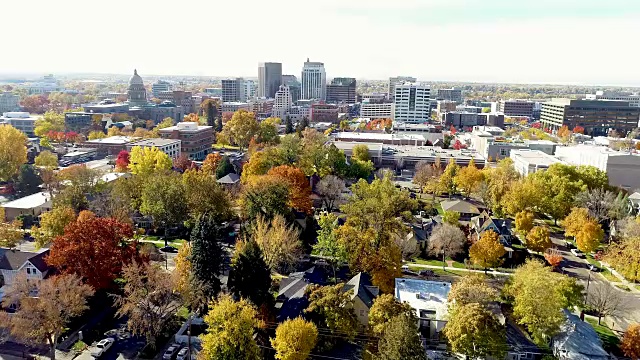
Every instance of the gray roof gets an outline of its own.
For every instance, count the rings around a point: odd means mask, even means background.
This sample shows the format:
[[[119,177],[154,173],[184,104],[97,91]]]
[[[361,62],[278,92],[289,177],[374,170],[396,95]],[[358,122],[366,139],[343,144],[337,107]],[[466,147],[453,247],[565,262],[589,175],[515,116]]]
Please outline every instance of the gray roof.
[[[460,213],[465,213],[480,214],[478,207],[471,203],[463,200],[450,200],[441,202],[442,209],[445,211],[452,211]]]
[[[0,269],[5,270],[17,270],[23,266],[28,261],[33,264],[36,268],[42,272],[48,271],[48,267],[43,258],[50,252],[48,250],[38,253],[32,252],[24,252],[17,250],[12,250],[4,248],[0,248]]]
[[[364,273],[360,272],[351,279],[346,283],[343,289],[345,291],[353,290],[352,299],[356,297],[360,298],[363,303],[370,309],[373,304],[373,300],[378,296],[379,292],[379,288],[372,285],[368,275]]]
[[[236,184],[239,180],[240,182],[240,176],[234,173],[230,173],[225,176],[217,180],[218,183],[223,184]]]
[[[579,317],[571,313],[567,309],[562,309],[568,320],[561,326],[560,332],[552,338],[554,353],[561,354],[563,359],[574,360],[608,359],[609,355],[602,347],[602,342],[595,330],[588,322],[581,321]]]

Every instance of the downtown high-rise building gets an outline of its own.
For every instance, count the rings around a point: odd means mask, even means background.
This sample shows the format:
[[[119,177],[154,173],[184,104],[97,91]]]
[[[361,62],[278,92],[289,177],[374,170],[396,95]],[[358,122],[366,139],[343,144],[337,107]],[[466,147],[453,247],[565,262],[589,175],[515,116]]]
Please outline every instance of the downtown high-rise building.
[[[242,78],[237,78],[233,79],[224,79],[221,81],[222,91],[222,102],[242,102],[247,100],[245,80]]]
[[[326,74],[323,62],[310,62],[308,58],[303,67],[301,80],[302,86],[302,92],[301,97],[304,99],[311,99],[326,100]]]
[[[287,115],[292,105],[292,99],[289,87],[286,85],[281,85],[276,93],[272,113],[273,117],[283,118]]]
[[[390,77],[389,80],[388,89],[388,93],[389,99],[393,99],[394,98],[395,90],[396,85],[401,84],[408,82],[413,83],[417,81],[418,80],[414,77],[404,76],[400,76],[396,77]]]
[[[396,84],[394,90],[394,121],[409,123],[421,123],[429,121],[431,116],[430,95],[430,88],[427,84],[407,83],[401,84]]]
[[[295,75],[283,75],[283,85],[289,86],[289,90],[292,98],[293,103],[296,103],[301,97],[301,85],[299,81],[297,79]]]
[[[257,93],[258,97],[274,98],[277,91],[282,83],[282,63],[267,62],[259,64],[258,75],[258,89]]]
[[[340,78],[333,78],[331,82],[327,87],[326,94],[326,101],[329,103],[334,103],[338,104],[342,103],[347,104],[355,104],[357,95],[356,92],[356,78]]]

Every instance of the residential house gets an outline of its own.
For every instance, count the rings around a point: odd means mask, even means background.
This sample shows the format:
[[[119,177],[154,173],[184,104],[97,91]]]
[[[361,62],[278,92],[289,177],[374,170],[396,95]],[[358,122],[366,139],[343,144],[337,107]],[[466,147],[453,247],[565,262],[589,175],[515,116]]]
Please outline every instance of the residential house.
[[[30,215],[36,217],[42,213],[51,210],[52,206],[51,197],[50,193],[46,192],[40,192],[35,194],[34,194],[11,201],[4,204],[2,206],[5,212],[5,221],[12,221],[21,215]]]
[[[438,339],[440,333],[445,326],[448,313],[447,301],[449,293],[451,289],[451,283],[404,278],[395,278],[395,297],[399,302],[409,304],[414,310],[418,318],[419,331],[428,339]]]
[[[610,358],[609,354],[604,350],[602,341],[592,326],[567,310],[563,309],[564,314],[567,318],[566,322],[562,325],[560,331],[552,339],[551,344],[551,348],[555,357],[560,360],[604,360]]]
[[[343,291],[352,291],[351,295],[351,299],[353,302],[353,308],[358,320],[362,326],[368,326],[368,314],[374,300],[379,294],[379,288],[372,285],[370,277],[365,273],[360,272],[347,282],[344,287]]]
[[[240,176],[234,173],[231,173],[217,180],[217,183],[224,185],[231,186],[237,184],[240,180]]]
[[[323,285],[326,283],[326,274],[321,268],[314,266],[305,271],[301,272],[291,273],[288,277],[281,280],[275,306],[278,312],[277,321],[283,321],[287,319],[293,319],[301,315],[303,311],[308,305],[308,300],[305,294],[306,289],[312,284]]]
[[[49,249],[39,252],[24,252],[14,249],[0,248],[0,299],[1,299],[7,286],[12,285],[18,275],[23,275],[30,280],[42,280],[49,274],[50,268],[43,259],[49,254]]]
[[[498,234],[500,242],[505,246],[510,246],[513,239],[513,235],[511,231],[511,219],[503,219],[492,217],[484,210],[480,215],[472,218],[470,224],[472,230],[474,230],[478,238],[486,231],[491,230]]]
[[[634,192],[633,194],[629,195],[628,199],[631,205],[633,214],[638,214],[640,211],[640,192]]]
[[[461,200],[449,200],[441,202],[441,206],[444,211],[448,211],[455,212],[460,214],[460,221],[470,221],[472,217],[477,216],[481,214],[480,208],[483,207],[479,204],[475,204],[469,201]]]
[[[511,320],[507,319],[505,324],[506,334],[506,341],[508,349],[505,360],[534,360],[541,359],[543,355],[543,351],[525,335],[521,329],[515,324]]]

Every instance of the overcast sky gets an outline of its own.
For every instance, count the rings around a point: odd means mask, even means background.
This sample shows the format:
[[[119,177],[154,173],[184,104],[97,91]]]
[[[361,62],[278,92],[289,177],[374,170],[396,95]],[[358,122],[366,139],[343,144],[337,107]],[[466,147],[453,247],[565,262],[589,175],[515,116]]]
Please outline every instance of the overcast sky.
[[[257,77],[258,61],[282,62],[284,73],[299,75],[305,58],[324,62],[328,77],[348,76],[369,79],[382,79],[397,75],[410,75],[426,81],[439,80],[493,82],[601,84],[640,86],[640,0],[269,0],[111,0],[107,1],[67,0],[0,0],[2,4],[0,73],[49,72],[54,73],[131,73],[135,67],[140,74],[178,75],[239,76]]]

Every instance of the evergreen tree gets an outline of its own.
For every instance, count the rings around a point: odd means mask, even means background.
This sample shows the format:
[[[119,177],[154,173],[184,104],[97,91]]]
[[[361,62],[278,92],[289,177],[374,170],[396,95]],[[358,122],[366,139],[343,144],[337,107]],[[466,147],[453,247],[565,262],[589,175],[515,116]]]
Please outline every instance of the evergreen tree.
[[[214,106],[213,101],[209,101],[206,106],[207,124],[209,126],[216,126],[215,122],[217,115],[217,108]]]
[[[305,116],[297,125],[296,133],[301,134],[308,126],[309,128],[309,119]]]
[[[203,215],[198,218],[194,227],[191,233],[191,244],[192,248],[191,259],[192,267],[194,276],[205,286],[204,293],[210,298],[216,296],[220,291],[221,283],[218,277],[222,270],[224,252],[220,243],[222,236],[221,228],[211,216]]]
[[[23,164],[20,168],[15,184],[17,192],[22,196],[26,196],[34,194],[40,191],[39,187],[42,183],[42,179],[40,177],[36,172],[32,165]]]
[[[261,250],[257,243],[253,240],[248,240],[241,249],[235,256],[229,276],[228,285],[230,291],[239,298],[244,298],[249,300],[257,307],[265,306],[270,307],[273,301],[273,297],[269,291],[271,283],[271,276],[269,267],[265,261]]]
[[[286,120],[286,125],[285,132],[286,134],[290,134],[294,132],[294,129],[292,121],[290,117],[290,116],[287,115]]]
[[[226,155],[218,166],[216,170],[216,179],[220,179],[228,174],[229,174],[234,172],[234,168],[229,159]]]
[[[223,121],[222,116],[218,116],[216,123],[216,132],[221,132],[223,129]]]

